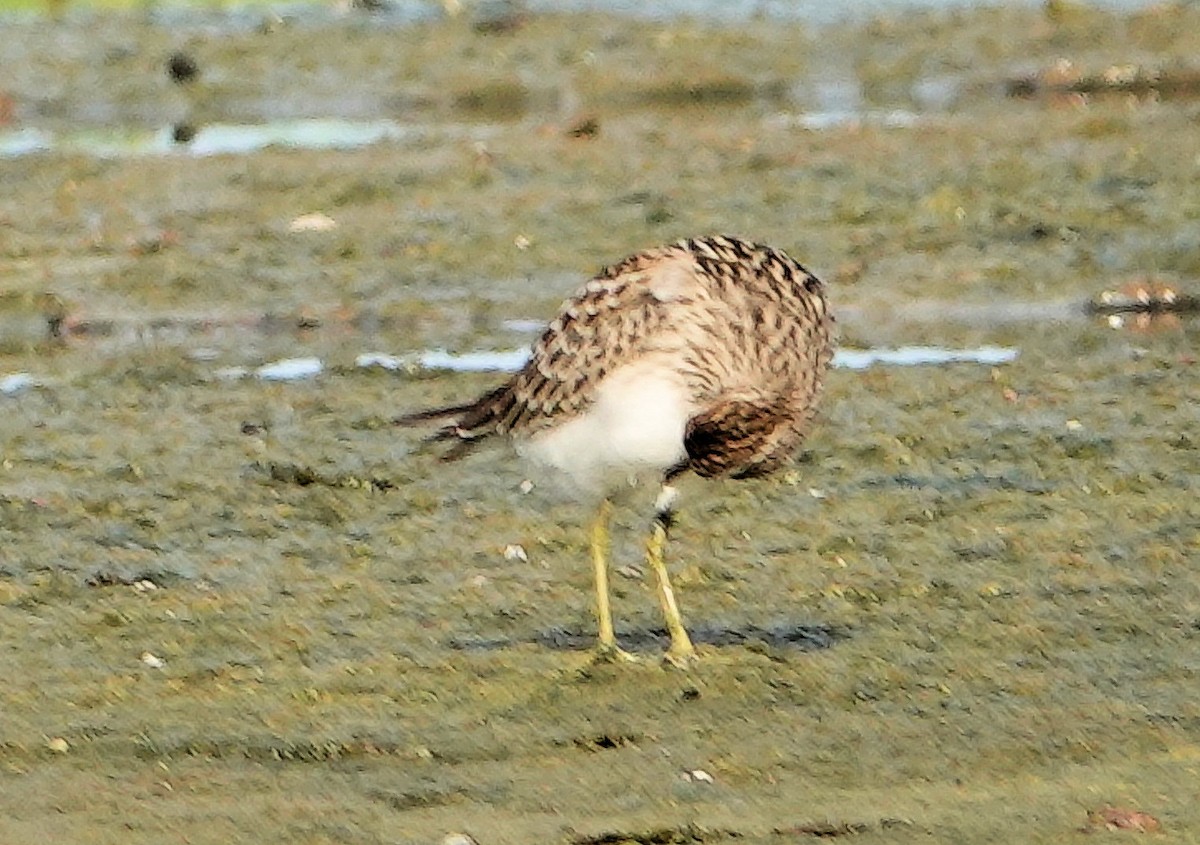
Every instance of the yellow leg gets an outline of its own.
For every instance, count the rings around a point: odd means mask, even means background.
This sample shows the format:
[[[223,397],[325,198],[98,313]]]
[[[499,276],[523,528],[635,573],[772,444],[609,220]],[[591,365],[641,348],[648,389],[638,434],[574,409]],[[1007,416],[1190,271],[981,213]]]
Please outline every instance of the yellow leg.
[[[631,661],[635,659],[619,647],[615,639],[609,595],[608,575],[609,541],[609,528],[612,506],[608,499],[604,499],[598,510],[591,529],[591,547],[596,594],[596,611],[598,623],[599,639],[597,654],[598,659]]]
[[[664,554],[667,537],[667,526],[670,520],[670,504],[674,498],[674,489],[664,486],[663,493],[659,498],[658,512],[654,520],[651,534],[647,546],[647,562],[656,575],[659,599],[671,639],[671,644],[665,656],[667,661],[678,666],[686,666],[694,660],[696,653],[682,620],[669,579],[664,559]]]

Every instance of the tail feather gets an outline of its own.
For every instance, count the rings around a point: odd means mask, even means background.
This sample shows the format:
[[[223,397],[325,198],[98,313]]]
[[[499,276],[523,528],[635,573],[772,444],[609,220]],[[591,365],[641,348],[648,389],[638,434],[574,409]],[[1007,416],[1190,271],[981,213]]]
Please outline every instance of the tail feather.
[[[427,443],[454,441],[452,446],[440,456],[443,461],[454,461],[464,456],[482,441],[503,431],[502,424],[504,416],[514,403],[508,384],[502,386],[468,403],[435,408],[401,415],[393,418],[393,424],[400,426],[416,426],[424,423],[442,420],[447,421],[425,439]]]
[[[477,403],[473,401],[469,403],[435,408],[404,414],[394,417],[392,421],[394,425],[408,427],[416,426],[431,421],[447,419],[460,416],[475,407]]]

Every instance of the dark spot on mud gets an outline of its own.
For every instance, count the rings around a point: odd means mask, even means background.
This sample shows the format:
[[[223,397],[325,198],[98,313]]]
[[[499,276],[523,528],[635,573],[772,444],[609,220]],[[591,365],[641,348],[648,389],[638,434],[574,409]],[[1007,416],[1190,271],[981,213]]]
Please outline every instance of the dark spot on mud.
[[[823,822],[803,823],[785,828],[777,828],[773,832],[780,835],[795,837],[801,836],[822,839],[829,839],[850,836],[855,836],[877,830],[886,830],[904,827],[912,827],[912,822],[904,819],[886,818],[876,823],[856,822]]]
[[[569,840],[572,845],[678,845],[682,843],[695,843],[722,842],[741,838],[741,834],[735,831],[725,830],[710,830],[694,825],[631,832],[615,831],[593,836],[575,836]]]
[[[1200,95],[1200,72],[1188,68],[1168,70],[1131,65],[1124,67],[1114,67],[1101,74],[1078,74],[1067,68],[1051,68],[1036,75],[1028,75],[1006,79],[1002,86],[1006,97],[1018,99],[1072,95],[1103,96],[1130,95],[1136,96],[1157,95],[1164,98],[1193,98]]]
[[[529,22],[530,16],[520,8],[519,4],[504,2],[488,2],[479,4],[471,22],[471,27],[474,32],[484,35],[504,35],[513,33],[521,29]]]
[[[199,66],[191,56],[183,52],[174,52],[167,61],[167,72],[172,81],[179,84],[185,84],[194,81],[199,73]]]
[[[635,734],[602,734],[597,736],[583,737],[578,737],[572,740],[572,744],[581,749],[594,752],[624,748],[635,747],[641,737]]]
[[[600,125],[598,120],[594,117],[586,117],[572,123],[567,129],[566,133],[568,137],[583,139],[592,139],[598,136],[600,131]]]
[[[446,805],[465,798],[463,791],[455,790],[423,789],[425,790],[402,791],[398,792],[378,790],[369,792],[370,797],[385,804],[393,810],[402,811]]]
[[[751,625],[739,628],[709,625],[689,626],[689,633],[694,643],[718,647],[743,646],[753,649],[814,651],[827,649],[850,635],[847,631],[828,626],[779,623],[765,627]],[[531,643],[555,650],[583,651],[596,646],[596,635],[593,631],[552,628],[536,633],[526,641],[503,638],[485,639],[455,639],[448,644],[453,649],[467,651],[492,651],[511,647],[522,642]],[[616,635],[619,645],[625,650],[637,653],[652,653],[665,650],[670,644],[670,636],[665,628],[648,628],[622,631]]]
[[[529,105],[529,93],[520,82],[502,80],[489,83],[483,83],[457,94],[454,99],[455,106],[467,116],[474,119],[503,121],[519,119],[527,110]]]
[[[688,80],[674,81],[651,87],[641,92],[645,102],[659,107],[720,106],[737,106],[750,104],[759,99],[770,100],[775,99],[779,93],[774,86],[763,86],[748,80],[734,77],[724,77],[708,80]]]
[[[361,477],[348,474],[330,474],[320,472],[310,467],[290,463],[272,462],[267,463],[257,462],[250,467],[252,472],[260,473],[271,481],[304,487],[315,485],[337,488],[362,489],[371,492],[383,492],[397,488],[396,484],[389,479],[378,477]],[[246,431],[243,424],[242,434],[251,433]]]
[[[195,137],[197,133],[196,127],[190,123],[185,121],[173,124],[171,135],[173,144],[186,144],[191,142]]]
[[[162,572],[141,571],[137,572],[119,572],[111,570],[97,570],[85,579],[84,583],[88,586],[100,588],[118,586],[130,586],[147,583],[152,584],[157,588],[166,588],[172,580],[177,581],[178,575],[172,578]]]

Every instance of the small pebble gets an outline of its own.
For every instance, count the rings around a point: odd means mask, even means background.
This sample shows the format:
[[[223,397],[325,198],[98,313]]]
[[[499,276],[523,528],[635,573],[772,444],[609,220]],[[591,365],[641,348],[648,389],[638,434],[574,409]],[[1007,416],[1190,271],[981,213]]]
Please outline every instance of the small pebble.
[[[195,59],[186,53],[180,51],[172,54],[167,61],[167,73],[172,81],[179,84],[185,84],[193,81],[199,75],[199,67]]]
[[[148,666],[152,668],[161,669],[166,665],[164,660],[160,658],[148,651],[145,651],[141,656],[141,661]]]
[[[516,544],[508,544],[505,548],[503,553],[505,560],[511,561],[518,560],[522,562],[528,562],[528,556],[523,546]]]
[[[67,753],[70,749],[69,743],[63,737],[55,737],[47,740],[47,747],[52,751],[56,753]]]
[[[712,784],[714,780],[712,776],[704,770],[696,769],[685,773],[687,779],[696,782]]]
[[[337,228],[337,223],[329,216],[319,212],[298,216],[289,223],[288,231],[294,233],[309,232],[319,232],[330,231]]]
[[[459,832],[452,832],[443,837],[438,845],[478,845],[477,841],[468,834]]]

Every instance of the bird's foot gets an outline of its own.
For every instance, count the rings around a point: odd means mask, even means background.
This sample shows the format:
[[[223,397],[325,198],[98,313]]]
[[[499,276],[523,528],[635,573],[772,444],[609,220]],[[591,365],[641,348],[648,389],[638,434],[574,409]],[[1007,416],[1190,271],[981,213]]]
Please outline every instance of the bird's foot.
[[[694,667],[699,661],[699,656],[690,642],[684,643],[675,643],[663,654],[663,662],[676,668],[685,670]]]
[[[636,663],[640,661],[638,657],[622,649],[615,643],[606,643],[602,642],[592,650],[590,663],[594,664],[603,663]]]

